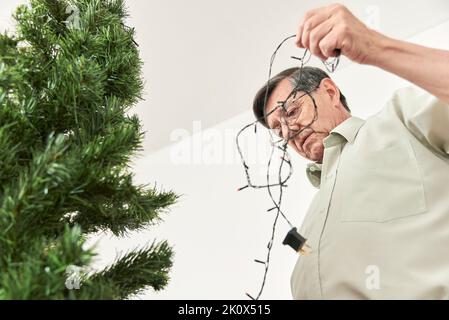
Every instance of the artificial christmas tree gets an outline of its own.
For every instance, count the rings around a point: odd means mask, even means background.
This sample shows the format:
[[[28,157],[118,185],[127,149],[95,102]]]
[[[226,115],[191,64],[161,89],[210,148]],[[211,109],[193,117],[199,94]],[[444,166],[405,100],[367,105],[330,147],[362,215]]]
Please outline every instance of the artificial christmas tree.
[[[0,299],[124,299],[148,286],[160,291],[166,284],[172,261],[172,248],[164,241],[127,253],[106,269],[87,274],[87,268],[96,252],[83,247],[87,235],[99,231],[109,231],[118,236],[126,235],[128,231],[139,230],[160,220],[159,215],[177,200],[177,195],[171,191],[166,192],[145,186],[134,186],[129,161],[141,149],[142,129],[138,117],[126,113],[140,99],[143,86],[141,76],[141,62],[133,36],[135,31],[125,25],[126,12],[122,0],[31,0],[28,5],[21,6],[16,10],[17,30],[15,35],[5,33],[0,36],[0,154]],[[77,268],[81,283],[74,283],[70,273],[73,268]]]

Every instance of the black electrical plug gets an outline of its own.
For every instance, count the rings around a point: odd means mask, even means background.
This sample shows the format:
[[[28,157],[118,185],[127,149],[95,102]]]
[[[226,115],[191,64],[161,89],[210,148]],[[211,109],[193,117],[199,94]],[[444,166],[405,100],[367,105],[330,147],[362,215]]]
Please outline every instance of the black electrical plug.
[[[297,228],[295,227],[288,232],[283,242],[284,245],[288,245],[292,248],[297,252],[303,254],[308,254],[310,250],[309,251],[310,247],[306,245],[306,239],[301,235],[297,232]]]

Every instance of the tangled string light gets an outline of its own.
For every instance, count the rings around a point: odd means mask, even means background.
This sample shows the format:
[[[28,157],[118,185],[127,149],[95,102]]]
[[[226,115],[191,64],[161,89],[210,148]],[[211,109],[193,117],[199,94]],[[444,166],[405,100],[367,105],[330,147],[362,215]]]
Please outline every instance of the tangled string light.
[[[236,140],[236,144],[243,166],[247,182],[248,184],[238,189],[238,192],[247,188],[260,189],[267,189],[270,198],[274,206],[266,211],[270,212],[276,210],[275,218],[273,223],[270,241],[267,246],[267,255],[265,261],[255,259],[254,261],[265,266],[262,283],[259,292],[255,298],[247,292],[246,295],[253,300],[258,300],[262,293],[266,282],[269,266],[271,252],[273,245],[277,223],[280,215],[285,220],[292,230],[296,230],[281,209],[283,189],[287,187],[286,184],[293,174],[293,168],[287,148],[289,142],[311,126],[318,118],[317,106],[314,98],[311,94],[318,88],[316,88],[297,97],[302,79],[302,67],[309,62],[311,55],[309,50],[305,50],[301,58],[292,56],[291,58],[300,61],[299,79],[296,85],[284,101],[279,101],[274,109],[264,116],[267,118],[279,109],[284,127],[288,129],[287,136],[287,140],[281,133],[280,127],[268,130],[270,138],[271,150],[269,159],[267,164],[266,179],[266,185],[258,185],[253,183],[251,179],[249,166],[248,166],[240,146],[240,138],[243,133],[254,126],[254,133],[257,133],[257,123],[264,118],[258,118],[253,122],[245,126],[237,133]],[[292,128],[292,124],[297,123],[301,106],[299,103],[302,98],[309,96],[314,106],[314,116],[311,122],[300,130]],[[267,103],[273,64],[277,53],[284,43],[290,39],[295,38],[295,34],[284,39],[277,47],[271,57],[269,67],[268,78],[264,100],[264,111]],[[270,169],[276,148],[282,151],[281,161],[279,166],[277,182],[272,183],[270,177]],[[340,50],[336,49],[336,56],[328,61],[323,61],[324,65],[329,72],[333,73],[339,64]],[[279,196],[277,200],[273,197],[272,188],[279,187]],[[284,165],[288,166],[288,175],[283,179],[281,173]]]

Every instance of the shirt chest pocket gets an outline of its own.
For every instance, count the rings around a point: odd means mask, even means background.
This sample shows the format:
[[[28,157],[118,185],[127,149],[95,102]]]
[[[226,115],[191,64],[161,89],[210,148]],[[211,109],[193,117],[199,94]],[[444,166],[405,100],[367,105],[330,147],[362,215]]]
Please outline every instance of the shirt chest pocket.
[[[420,170],[413,149],[407,139],[398,140],[386,147],[356,152],[347,156],[351,157],[347,163],[351,163],[351,166],[342,166],[339,175],[342,189],[341,218],[342,222],[385,222],[426,212],[424,188]]]

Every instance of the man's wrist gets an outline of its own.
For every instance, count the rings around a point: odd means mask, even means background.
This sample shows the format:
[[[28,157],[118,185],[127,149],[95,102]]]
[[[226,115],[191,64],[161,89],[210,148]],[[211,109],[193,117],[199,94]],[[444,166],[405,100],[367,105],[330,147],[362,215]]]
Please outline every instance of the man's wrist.
[[[371,39],[371,46],[367,55],[367,57],[364,63],[369,65],[376,66],[382,68],[386,60],[389,59],[389,52],[391,53],[395,46],[397,46],[397,40],[388,37],[376,31],[377,30],[370,29]]]

